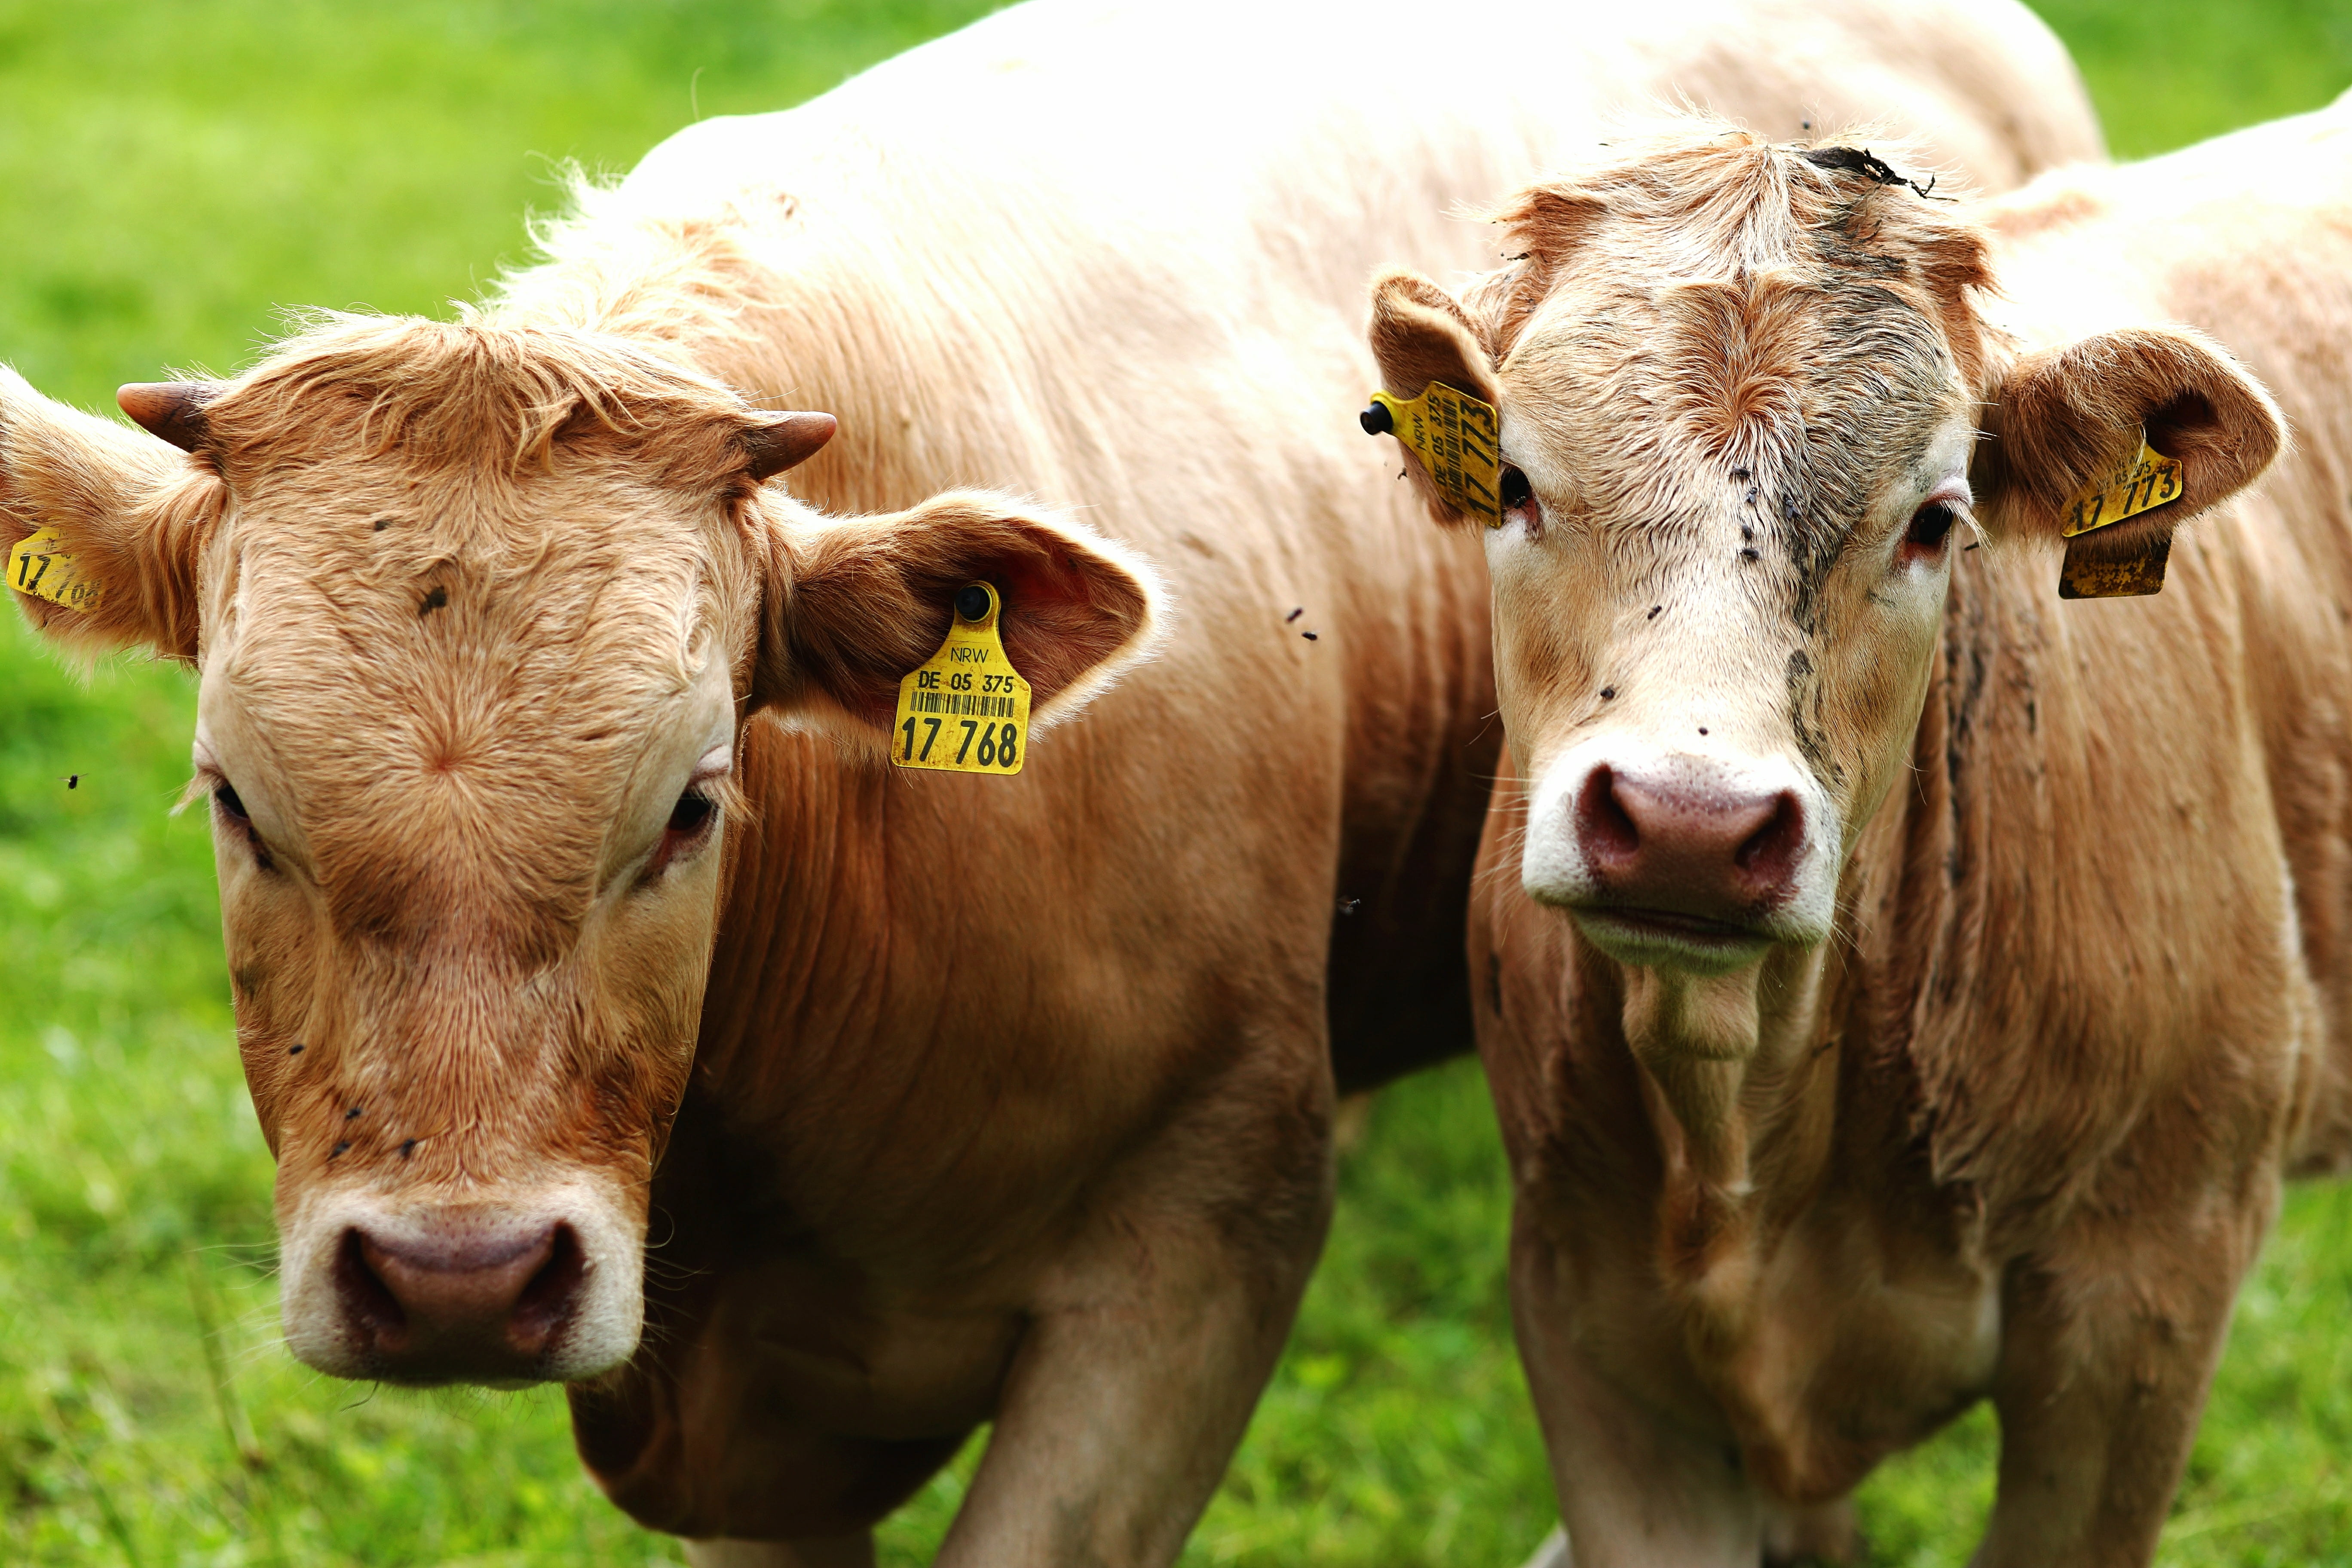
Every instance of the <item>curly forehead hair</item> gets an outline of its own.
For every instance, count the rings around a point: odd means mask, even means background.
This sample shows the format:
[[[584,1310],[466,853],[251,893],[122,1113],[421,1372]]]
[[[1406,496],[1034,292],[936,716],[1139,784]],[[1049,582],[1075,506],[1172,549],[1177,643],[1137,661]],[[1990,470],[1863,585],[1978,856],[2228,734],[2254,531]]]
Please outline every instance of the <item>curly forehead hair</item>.
[[[1586,261],[1632,276],[1746,285],[1769,273],[1782,283],[1822,290],[1877,290],[1884,300],[1926,313],[1939,324],[1965,378],[1973,385],[1983,371],[1982,331],[1967,291],[1991,288],[1984,236],[1975,225],[1930,195],[1937,184],[1899,172],[1910,160],[1902,149],[1884,157],[1843,135],[1811,147],[1781,146],[1721,121],[1702,120],[1614,141],[1606,161],[1523,190],[1491,216],[1506,227],[1511,265],[1481,279],[1463,301],[1495,360],[1503,361],[1567,268]]]
[[[661,348],[565,327],[510,322],[489,311],[471,311],[454,323],[405,317],[322,314],[219,393],[205,409],[205,426],[218,450],[257,461],[299,451],[317,440],[322,423],[352,425],[370,451],[401,450],[426,460],[481,463],[509,470],[544,462],[557,441],[620,440],[682,470],[716,474],[726,468],[726,446],[747,422],[745,404],[732,390],[661,352]]]

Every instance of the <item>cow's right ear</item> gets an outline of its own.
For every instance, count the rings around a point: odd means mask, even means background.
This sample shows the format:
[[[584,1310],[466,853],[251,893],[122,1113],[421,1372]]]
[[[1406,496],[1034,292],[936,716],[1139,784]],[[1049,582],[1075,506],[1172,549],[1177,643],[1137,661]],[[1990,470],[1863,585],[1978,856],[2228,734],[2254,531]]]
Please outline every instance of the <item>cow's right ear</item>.
[[[1076,522],[1003,495],[968,490],[943,494],[898,514],[771,525],[775,546],[751,697],[751,707],[825,720],[881,744],[887,734],[901,680],[935,654],[946,637],[958,592],[975,580],[994,584],[1002,603],[1000,631],[1006,656],[1032,689],[1034,730],[1064,719],[1156,646],[1164,626],[1163,597],[1156,574],[1139,556]]]
[[[1432,383],[1439,383],[1496,407],[1501,403],[1491,360],[1471,319],[1456,299],[1430,279],[1408,270],[1391,268],[1375,277],[1371,292],[1371,317],[1368,334],[1385,392],[1402,402],[1419,397]],[[1417,489],[1441,521],[1460,522],[1467,521],[1433,484],[1411,448],[1399,442]]]
[[[193,661],[198,647],[196,571],[199,550],[217,507],[218,481],[167,439],[80,412],[41,395],[14,372],[0,366],[0,562],[10,561],[20,540],[44,534],[43,550],[18,557],[8,574],[12,597],[37,630],[60,645],[90,654],[142,646],[163,657]],[[37,589],[69,574],[87,585],[67,604],[39,596]]]

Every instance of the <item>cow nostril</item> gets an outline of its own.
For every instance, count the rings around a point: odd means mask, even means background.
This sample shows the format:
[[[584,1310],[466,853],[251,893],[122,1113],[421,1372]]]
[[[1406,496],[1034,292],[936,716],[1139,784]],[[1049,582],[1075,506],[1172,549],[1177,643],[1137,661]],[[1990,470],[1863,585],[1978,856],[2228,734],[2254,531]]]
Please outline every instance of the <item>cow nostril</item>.
[[[558,1224],[551,1238],[547,1261],[531,1276],[520,1295],[509,1321],[509,1336],[519,1347],[536,1354],[570,1314],[585,1272],[584,1254],[570,1225]]]
[[[1792,878],[1804,841],[1803,810],[1795,794],[1784,791],[1776,798],[1771,814],[1760,827],[1741,843],[1735,854],[1735,864],[1748,877],[1776,885]]]
[[[335,1278],[336,1287],[349,1318],[364,1329],[381,1348],[393,1348],[406,1337],[407,1317],[396,1296],[365,1259],[363,1239],[356,1227],[345,1231],[338,1254]]]
[[[1576,816],[1579,834],[1587,854],[1599,861],[1628,860],[1639,852],[1642,838],[1634,819],[1618,795],[1615,775],[1607,765],[1594,767],[1579,794]]]

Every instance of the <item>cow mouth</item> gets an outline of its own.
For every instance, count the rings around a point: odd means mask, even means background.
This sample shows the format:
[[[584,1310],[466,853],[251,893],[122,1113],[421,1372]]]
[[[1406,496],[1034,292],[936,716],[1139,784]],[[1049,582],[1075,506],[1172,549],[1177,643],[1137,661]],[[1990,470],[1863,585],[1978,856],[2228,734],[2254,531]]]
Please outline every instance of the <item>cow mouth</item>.
[[[1569,911],[1586,938],[1610,956],[1626,963],[1646,966],[1666,964],[1710,969],[1732,968],[1753,959],[1777,940],[1773,933],[1753,924],[1672,910],[1615,905],[1573,905]]]

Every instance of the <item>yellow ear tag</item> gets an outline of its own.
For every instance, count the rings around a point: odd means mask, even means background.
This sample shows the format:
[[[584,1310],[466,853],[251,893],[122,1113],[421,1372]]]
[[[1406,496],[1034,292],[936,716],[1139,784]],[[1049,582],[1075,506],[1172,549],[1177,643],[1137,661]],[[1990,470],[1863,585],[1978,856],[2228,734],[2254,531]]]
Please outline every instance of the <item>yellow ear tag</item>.
[[[85,613],[95,610],[100,599],[101,584],[81,570],[74,557],[60,551],[62,540],[57,530],[45,528],[26,536],[12,548],[7,562],[7,581],[16,591]]]
[[[2176,500],[2181,494],[2180,463],[2154,451],[2143,436],[2137,457],[2095,483],[2076,499],[2070,509],[2062,536],[2071,538],[2118,522]]]
[[[1500,528],[1498,419],[1494,406],[1444,384],[1432,381],[1419,396],[1408,401],[1377,390],[1359,420],[1369,434],[1391,434],[1413,452],[1448,502],[1489,528]]]
[[[2086,489],[2071,505],[2062,534],[2068,542],[2061,576],[2060,597],[2067,599],[2155,595],[2163,585],[2170,542],[2168,536],[2135,553],[2118,555],[2100,548],[2097,542],[2076,544],[2081,537],[2178,500],[2182,491],[2180,462],[2155,451],[2143,436],[2137,456]]]
[[[934,657],[902,679],[895,715],[892,761],[903,767],[1006,775],[1019,773],[1027,751],[1032,688],[1012,667],[1000,638],[1001,599],[992,584],[976,581],[958,592],[946,638]]]

